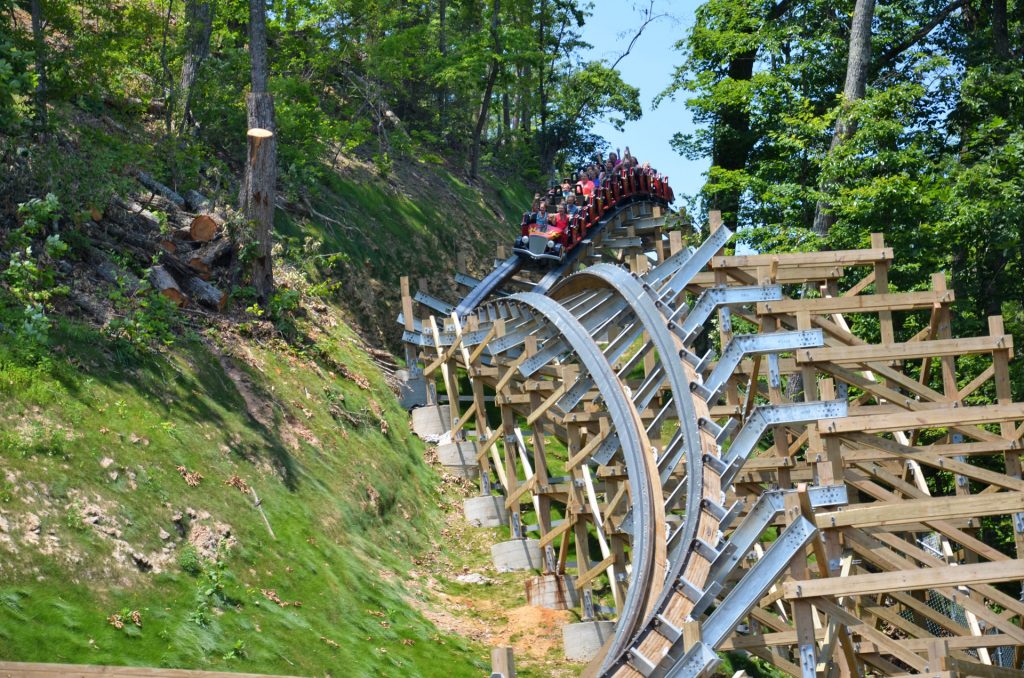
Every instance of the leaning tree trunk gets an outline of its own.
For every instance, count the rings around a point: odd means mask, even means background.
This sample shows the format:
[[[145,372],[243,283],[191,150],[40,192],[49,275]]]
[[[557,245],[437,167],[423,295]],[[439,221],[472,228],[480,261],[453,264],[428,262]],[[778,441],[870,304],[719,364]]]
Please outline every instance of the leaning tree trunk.
[[[242,211],[253,230],[252,234],[256,243],[256,254],[251,265],[250,280],[261,303],[266,304],[274,289],[272,262],[274,201],[277,170],[274,111],[274,102],[267,89],[269,71],[267,55],[266,20],[265,0],[250,0],[250,48],[252,89],[247,97],[248,137],[248,161],[240,193],[240,203]]]
[[[829,156],[855,132],[856,124],[847,114],[852,103],[864,97],[871,56],[871,29],[875,0],[857,0],[852,20],[846,77],[841,111],[838,115],[829,151]],[[819,200],[816,205],[813,227],[814,232],[821,236],[827,235],[835,219],[831,211],[831,205],[825,200]],[[827,183],[821,187],[824,194],[830,187]]]
[[[214,2],[210,0],[188,0],[186,4],[186,50],[180,78],[179,95],[183,103],[179,121],[179,133],[194,125],[191,109],[193,88],[203,62],[208,57],[214,16]]]
[[[31,0],[31,23],[33,39],[37,85],[34,95],[34,100],[36,111],[36,120],[41,129],[45,129],[48,123],[48,119],[46,103],[47,89],[46,64],[46,48],[43,21],[42,0]]]

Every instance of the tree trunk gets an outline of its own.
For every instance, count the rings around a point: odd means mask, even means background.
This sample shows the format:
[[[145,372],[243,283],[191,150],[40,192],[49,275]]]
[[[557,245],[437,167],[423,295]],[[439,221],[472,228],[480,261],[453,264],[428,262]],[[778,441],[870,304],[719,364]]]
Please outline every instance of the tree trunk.
[[[253,93],[266,93],[268,89],[269,70],[267,52],[266,21],[266,0],[250,0],[249,46],[251,65],[251,85]]]
[[[512,129],[510,98],[508,93],[504,92],[502,96],[503,132],[503,137],[504,137],[510,134]]]
[[[712,150],[712,164],[725,170],[736,171],[745,169],[753,142],[750,132],[750,115],[748,106],[742,102],[736,105],[726,105],[720,113],[721,129],[716,135]],[[740,192],[732,189],[716,191],[711,206],[723,213],[724,223],[732,230],[736,230],[739,216]],[[736,82],[748,81],[752,78],[756,54],[755,49],[737,55],[730,59],[728,69],[729,79]]]
[[[143,171],[140,170],[136,172],[136,177],[140,183],[154,193],[162,196],[179,208],[185,207],[185,199],[178,193],[169,187],[158,181]]]
[[[863,98],[871,59],[871,28],[874,10],[874,0],[857,0],[852,21],[846,78],[843,95],[842,108],[838,116],[829,151],[829,156],[855,132],[855,122],[848,117],[848,110],[852,103]],[[813,227],[814,232],[821,236],[826,236],[835,220],[830,211],[831,206],[824,200],[819,200],[816,206]],[[830,186],[822,185],[823,192],[827,192]]]
[[[1007,16],[1007,4],[1006,0],[992,0],[992,22],[993,44],[994,50],[998,58],[1005,60],[1009,60],[1012,55],[1009,43]]]
[[[40,128],[45,129],[48,124],[48,118],[46,102],[47,92],[46,61],[46,48],[43,21],[42,0],[31,0],[31,21],[35,59],[35,67],[37,78],[37,85],[34,96],[34,100],[36,111],[36,121]]]
[[[248,138],[248,160],[240,194],[241,208],[248,222],[252,225],[257,251],[251,266],[250,279],[261,305],[268,302],[274,287],[272,263],[273,223],[277,167],[274,111],[274,100],[267,90],[269,72],[267,49],[265,0],[250,0],[250,23],[251,93],[247,96]]]
[[[268,302],[274,287],[271,251],[274,209],[274,185],[276,180],[275,141],[273,133],[262,128],[251,128],[248,134],[249,150],[245,184],[243,190],[244,199],[242,206],[246,219],[252,226],[258,252],[251,263],[250,280],[262,305]]]
[[[206,213],[212,211],[212,206],[208,198],[194,190],[188,190],[183,195],[185,202],[185,206],[194,213]]]
[[[494,52],[490,64],[483,99],[474,133],[471,151],[469,178],[476,179],[478,175],[481,140],[487,121],[495,83],[497,78],[501,53],[501,43],[498,29],[499,25],[500,0],[493,0],[492,16],[490,29],[493,42]]]
[[[190,127],[194,127],[195,122],[191,114],[192,90],[203,62],[208,57],[214,16],[214,2],[210,0],[186,0],[186,50],[180,78],[179,95],[183,105],[179,120],[179,133]]]

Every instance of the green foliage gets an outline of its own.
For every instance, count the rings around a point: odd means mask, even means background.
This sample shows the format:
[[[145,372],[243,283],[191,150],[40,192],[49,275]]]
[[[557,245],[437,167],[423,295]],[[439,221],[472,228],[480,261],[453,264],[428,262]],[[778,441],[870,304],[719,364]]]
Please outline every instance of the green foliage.
[[[47,344],[52,324],[48,311],[53,298],[67,293],[67,286],[57,284],[56,263],[68,253],[68,245],[55,233],[46,234],[56,226],[59,217],[60,204],[54,194],[49,194],[43,199],[34,198],[18,206],[17,212],[21,225],[9,232],[7,240],[8,246],[15,248],[10,254],[3,276],[12,299],[22,307],[21,315],[11,314],[16,334],[28,350],[37,350]]]
[[[0,133],[14,129],[23,117],[26,98],[36,86],[36,76],[28,70],[31,58],[28,53],[19,49],[5,22],[0,27]],[[0,2],[0,11],[6,15],[10,4],[5,0]]]
[[[152,289],[147,282],[143,282],[140,289],[134,294],[130,294],[122,285],[112,293],[112,301],[121,313],[119,317],[113,318],[104,328],[105,333],[124,347],[136,352],[170,346],[175,343],[180,326],[180,315],[176,305],[157,291]]]
[[[180,568],[189,575],[196,576],[200,575],[204,569],[198,552],[193,545],[189,544],[182,547],[179,551],[177,557],[177,563]]]
[[[661,102],[680,95],[700,126],[695,133],[676,136],[676,147],[691,158],[712,157],[713,164],[701,192],[703,207],[723,209],[726,222],[740,227],[747,243],[760,251],[867,247],[870,232],[885,231],[887,243],[904,253],[890,277],[899,290],[927,287],[933,271],[947,270],[958,297],[958,331],[984,331],[986,316],[1009,311],[1009,303],[1024,296],[1021,217],[1024,207],[1020,171],[1024,75],[994,49],[989,19],[965,25],[949,19],[916,43],[909,27],[927,24],[937,10],[930,2],[877,5],[873,30],[873,58],[866,96],[845,111],[852,133],[832,149],[832,134],[842,101],[836,96],[845,79],[848,30],[854,2],[785,4],[711,0],[698,7],[695,25],[678,45],[684,58]],[[835,221],[823,243],[809,232],[819,200],[827,202]],[[1013,37],[1024,27],[1020,3],[1010,3],[1008,31]]]

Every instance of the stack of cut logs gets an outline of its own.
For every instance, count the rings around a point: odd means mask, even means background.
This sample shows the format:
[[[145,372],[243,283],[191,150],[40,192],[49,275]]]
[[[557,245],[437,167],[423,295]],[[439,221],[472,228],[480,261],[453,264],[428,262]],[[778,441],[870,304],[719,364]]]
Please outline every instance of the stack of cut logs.
[[[218,311],[223,309],[228,295],[213,283],[217,270],[230,264],[234,250],[232,241],[224,232],[225,213],[215,211],[209,200],[194,190],[181,195],[141,171],[135,177],[153,193],[144,206],[138,201],[115,198],[102,216],[103,233],[99,234],[99,243],[108,245],[117,251],[126,251],[147,260],[156,259],[157,263],[150,268],[149,281],[157,291],[180,307],[194,302]],[[107,282],[126,286],[129,292],[137,290],[138,280],[115,264],[97,247],[90,252],[90,261],[96,274]],[[168,231],[154,213],[154,208],[167,214]]]

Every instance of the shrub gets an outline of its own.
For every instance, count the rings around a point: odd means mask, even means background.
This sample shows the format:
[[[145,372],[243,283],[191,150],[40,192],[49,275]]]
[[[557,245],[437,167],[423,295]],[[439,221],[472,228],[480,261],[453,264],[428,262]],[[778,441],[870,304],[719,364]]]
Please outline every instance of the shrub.
[[[203,570],[202,560],[198,552],[195,547],[190,544],[183,547],[178,554],[177,561],[182,570],[192,576],[197,576],[201,574]]]

